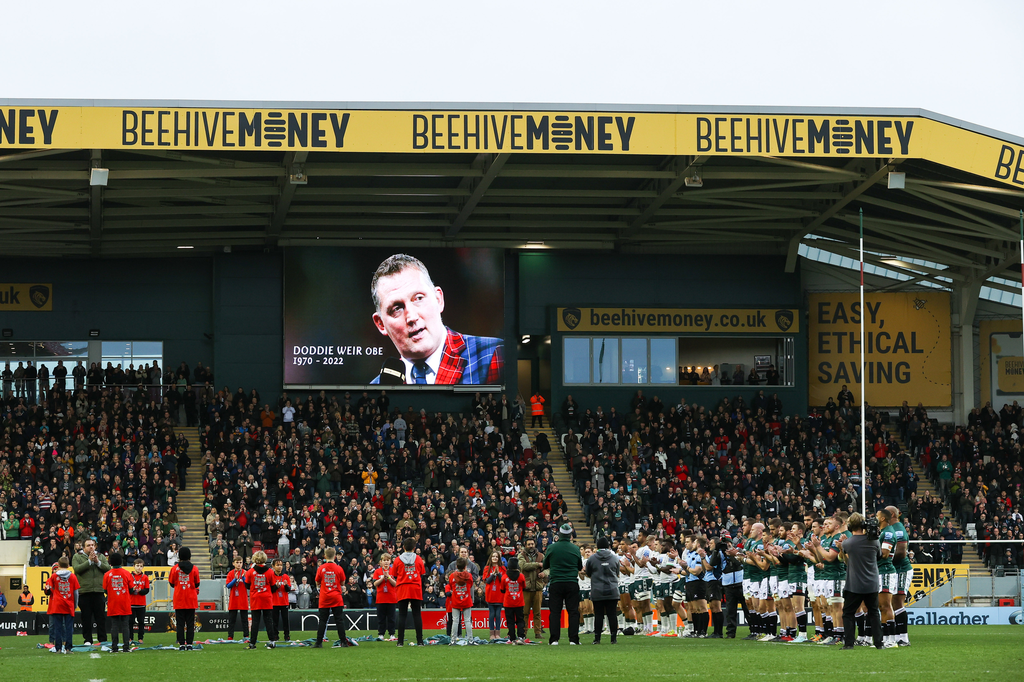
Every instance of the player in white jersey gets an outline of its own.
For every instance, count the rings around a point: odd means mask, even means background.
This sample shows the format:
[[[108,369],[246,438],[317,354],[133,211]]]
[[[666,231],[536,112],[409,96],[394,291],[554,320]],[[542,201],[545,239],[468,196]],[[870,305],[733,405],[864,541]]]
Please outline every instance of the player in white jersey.
[[[653,633],[653,621],[651,604],[653,581],[653,572],[657,570],[657,555],[654,549],[656,538],[652,536],[643,536],[631,546],[632,554],[636,569],[634,573],[633,593],[634,609],[639,608],[639,614],[643,627],[642,634],[649,635]]]
[[[669,627],[671,610],[671,584],[674,578],[671,570],[674,565],[667,552],[672,546],[671,540],[662,540],[657,546],[657,566],[652,572],[652,600],[655,604],[659,613],[658,636],[666,636],[670,631],[674,637],[674,628]]]
[[[619,627],[623,634],[633,634],[637,626],[635,613],[631,596],[631,592],[634,579],[634,564],[630,552],[630,544],[626,541],[622,541],[619,545],[618,551],[619,563]]]
[[[591,598],[591,580],[585,571],[580,570],[578,574],[578,585],[580,592],[580,616],[583,622],[583,626],[580,631],[581,634],[594,632],[594,610]],[[593,552],[592,548],[588,545],[583,545],[582,550],[582,560],[585,566],[587,560]]]

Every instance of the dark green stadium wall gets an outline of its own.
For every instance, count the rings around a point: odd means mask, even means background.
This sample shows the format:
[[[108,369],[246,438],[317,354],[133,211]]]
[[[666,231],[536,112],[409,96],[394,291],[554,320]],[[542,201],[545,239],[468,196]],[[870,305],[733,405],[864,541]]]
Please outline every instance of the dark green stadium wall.
[[[694,308],[789,307],[800,311],[800,333],[795,336],[795,386],[776,387],[787,413],[805,412],[807,408],[806,318],[803,310],[799,273],[785,273],[785,259],[776,257],[647,255],[608,253],[538,252],[522,252],[519,257],[520,291],[520,333],[551,337],[552,404],[557,410],[568,393],[582,406],[626,409],[637,388],[643,388],[646,396],[658,395],[667,406],[683,400],[707,406],[717,405],[723,397],[743,396],[749,403],[758,387],[678,387],[674,386],[610,387],[562,386],[561,334],[556,330],[556,308],[572,306],[628,306]]]

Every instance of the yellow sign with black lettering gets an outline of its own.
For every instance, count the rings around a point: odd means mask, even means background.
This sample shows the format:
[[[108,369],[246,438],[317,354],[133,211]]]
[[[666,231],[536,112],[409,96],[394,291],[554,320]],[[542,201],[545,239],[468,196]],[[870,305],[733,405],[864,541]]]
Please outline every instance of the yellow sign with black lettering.
[[[411,110],[198,108],[137,106],[119,107],[0,105],[0,148],[259,151],[276,149],[344,152],[425,153],[535,153],[745,156],[792,156],[846,158],[920,158],[1004,183],[1024,187],[1024,145],[921,116],[777,115],[562,111]],[[117,169],[111,169],[110,180],[117,180]]]
[[[51,567],[29,567],[25,568],[28,587],[35,597],[35,601],[32,610],[38,612],[46,612],[49,604],[49,599],[43,590],[52,573]],[[143,572],[150,577],[150,581],[166,580],[171,568],[167,566],[143,566]],[[130,572],[134,570],[133,566],[129,565],[124,568]]]
[[[52,284],[32,283],[0,283],[0,312],[27,311],[52,311]]]
[[[1024,403],[1024,336],[1021,317],[1002,319],[985,319],[980,321],[979,328],[980,366],[980,386],[981,404],[991,401],[993,407],[997,412],[1006,404],[1015,402]]]
[[[899,406],[905,400],[931,407],[951,406],[951,350],[949,293],[937,291],[870,293],[865,295],[865,347],[866,401],[873,406]],[[824,405],[846,385],[859,401],[861,377],[859,293],[819,293],[809,295],[809,376],[808,399],[810,405]]]
[[[659,308],[573,308],[558,308],[557,330],[565,332],[633,333],[689,333],[710,334],[727,333],[756,334],[760,333],[793,334],[799,332],[799,315],[797,309],[681,309]]]
[[[906,606],[922,600],[939,588],[952,582],[955,577],[963,578],[967,577],[969,570],[969,564],[924,564],[914,566],[913,576],[911,586],[906,599]]]

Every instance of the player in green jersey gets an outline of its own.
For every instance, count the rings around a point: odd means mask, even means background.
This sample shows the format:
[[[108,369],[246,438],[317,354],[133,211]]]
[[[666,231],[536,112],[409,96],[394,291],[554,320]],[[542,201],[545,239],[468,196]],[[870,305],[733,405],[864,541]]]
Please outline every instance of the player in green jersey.
[[[893,517],[892,530],[896,544],[893,553],[893,563],[897,576],[897,589],[893,596],[892,602],[895,622],[897,645],[902,646],[909,646],[908,627],[908,618],[905,608],[906,598],[910,591],[913,575],[913,567],[908,556],[908,545],[909,535],[904,525],[900,520],[900,510],[894,506],[890,506],[885,508]]]
[[[789,565],[788,586],[789,597],[798,633],[792,641],[799,643],[808,641],[807,634],[807,615],[805,611],[805,599],[807,592],[807,575],[805,558],[801,555],[801,546],[804,540],[805,525],[795,521],[790,527],[788,539],[793,547],[793,559]]]
[[[892,525],[894,521],[892,513],[887,509],[883,509],[876,512],[879,529],[880,558],[877,563],[879,575],[879,602],[880,614],[883,630],[883,639],[886,644],[895,644],[895,622],[892,602],[892,598],[897,590],[897,574],[893,562],[893,556],[896,544],[894,529]]]

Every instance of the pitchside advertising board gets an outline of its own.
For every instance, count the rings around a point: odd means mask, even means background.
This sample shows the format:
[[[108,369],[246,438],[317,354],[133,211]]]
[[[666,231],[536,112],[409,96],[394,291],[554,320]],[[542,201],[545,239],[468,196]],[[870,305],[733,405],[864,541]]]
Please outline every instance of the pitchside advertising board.
[[[905,400],[931,407],[949,407],[952,401],[951,377],[950,297],[948,293],[937,291],[870,293],[865,295],[865,349],[866,401],[875,406],[899,406]],[[861,311],[859,293],[816,293],[809,295],[809,375],[808,400],[810,405],[824,405],[846,385],[859,401],[861,380],[860,333]]]
[[[35,599],[33,611],[46,613],[49,604],[49,599],[43,590],[52,573],[50,567],[27,567],[25,571],[27,584]],[[152,581],[161,580],[166,580],[170,570],[169,566],[144,566],[143,571]],[[128,567],[129,572],[134,569],[132,567]]]
[[[167,150],[306,150],[330,152],[438,153],[526,153],[754,156],[921,158],[1011,185],[1024,186],[1024,145],[921,116],[700,113],[643,113],[615,111],[447,110],[393,110],[135,106],[123,107],[20,105],[0,105],[0,148]],[[110,167],[110,181],[118,180],[118,169]]]
[[[0,613],[0,635],[15,635],[19,632],[26,632],[30,635],[46,635],[49,631],[49,616],[45,613],[17,612],[13,613]],[[344,614],[346,631],[376,631],[378,627],[376,609],[345,609]],[[196,633],[227,632],[229,623],[228,612],[219,611],[196,611],[195,616]],[[147,632],[157,633],[176,632],[175,614],[171,611],[147,611],[145,625]],[[318,612],[292,610],[288,613],[290,629],[294,632],[311,632],[317,630],[320,622]],[[442,631],[446,629],[446,610],[422,610],[423,629],[429,631]],[[473,609],[471,617],[473,629],[488,630],[488,611],[484,609]],[[74,633],[79,636],[83,632],[80,614],[75,614]],[[328,618],[328,634],[334,632],[336,624],[331,614]],[[548,613],[545,608],[542,619],[542,627],[548,628]],[[414,629],[411,612],[407,617],[406,629]],[[567,628],[567,614],[563,611],[562,626]],[[507,629],[507,623],[502,616],[501,629]],[[241,631],[236,622],[236,632]]]
[[[47,312],[52,311],[52,284],[46,283],[0,283],[0,312],[34,312],[38,311]]]
[[[394,248],[291,247],[285,250],[284,339],[284,384],[290,388],[358,388],[383,382],[385,388],[416,387],[412,372],[415,361],[422,360],[431,368],[424,378],[424,388],[444,384],[501,385],[504,378],[504,255],[501,249],[473,248],[414,248],[401,252]],[[423,265],[404,265],[398,273],[380,280],[374,290],[371,285],[381,264],[404,255]],[[381,374],[385,361],[397,365],[397,375]],[[376,290],[379,310],[372,296]]]

